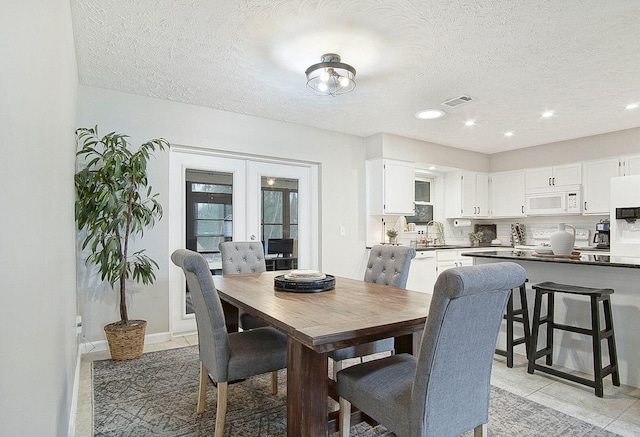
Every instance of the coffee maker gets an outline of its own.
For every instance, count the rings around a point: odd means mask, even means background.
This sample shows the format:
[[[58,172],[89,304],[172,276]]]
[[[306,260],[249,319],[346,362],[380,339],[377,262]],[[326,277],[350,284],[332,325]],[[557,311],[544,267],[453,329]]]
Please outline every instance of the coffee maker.
[[[610,224],[609,220],[604,219],[597,223],[596,224],[596,230],[593,241],[596,245],[597,248],[608,249],[610,248]]]

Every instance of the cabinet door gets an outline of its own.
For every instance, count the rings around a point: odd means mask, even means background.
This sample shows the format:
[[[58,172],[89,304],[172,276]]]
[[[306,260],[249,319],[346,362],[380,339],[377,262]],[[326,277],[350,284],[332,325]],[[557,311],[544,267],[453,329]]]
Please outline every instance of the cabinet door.
[[[476,179],[474,173],[467,172],[463,172],[461,182],[461,209],[462,217],[473,217],[477,211],[476,206]]]
[[[402,214],[413,215],[414,211],[414,184],[415,172],[413,163],[385,160],[384,167],[384,212],[388,214]]]
[[[571,165],[553,166],[552,185],[555,186],[574,185],[578,185],[582,183],[581,172],[581,164],[569,164]]]
[[[624,166],[623,167],[623,174],[621,175],[627,176],[636,175],[640,175],[640,154],[635,156],[630,156],[624,157],[623,162]]]
[[[539,188],[545,188],[551,186],[551,182],[553,175],[553,169],[550,167],[544,167],[546,168],[529,169],[525,171],[526,185],[526,189]]]
[[[619,163],[618,159],[608,159],[610,160],[594,161],[584,163],[584,176],[583,180],[584,198],[584,214],[601,214],[610,212],[610,178],[618,176],[619,169]]]
[[[489,178],[487,174],[476,174],[476,178],[475,205],[477,209],[475,215],[477,217],[489,217]]]
[[[516,172],[498,173],[491,175],[491,217],[519,217],[524,216],[525,171],[518,171]]]

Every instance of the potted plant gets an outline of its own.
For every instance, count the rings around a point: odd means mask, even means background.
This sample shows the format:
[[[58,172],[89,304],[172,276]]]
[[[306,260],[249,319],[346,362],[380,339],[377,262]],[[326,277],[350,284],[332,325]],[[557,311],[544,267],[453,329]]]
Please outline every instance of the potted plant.
[[[143,235],[145,229],[151,228],[162,216],[162,208],[157,199],[158,193],[153,194],[147,178],[147,163],[153,152],[170,146],[165,139],[153,139],[141,145],[136,152],[132,150],[127,140],[128,136],[112,132],[100,138],[96,128],[80,128],[75,132],[80,149],[75,156],[82,159],[82,167],[75,175],[76,200],[75,205],[75,214],[78,230],[82,232],[82,249],[90,248],[86,262],[97,266],[102,280],[108,282],[112,288],[119,292],[119,304],[120,320],[104,327],[112,358],[116,360],[132,359],[140,356],[143,350],[146,321],[129,319],[126,298],[126,285],[129,280],[150,284],[156,279],[154,271],[159,265],[146,255],[143,249],[130,254],[129,247],[131,237]]]
[[[392,228],[388,230],[387,229],[386,234],[389,239],[389,244],[394,244],[396,243],[396,239],[398,235],[398,231]]]
[[[484,231],[479,231],[477,232],[473,232],[468,234],[472,246],[479,246],[479,245],[482,240],[484,235]]]

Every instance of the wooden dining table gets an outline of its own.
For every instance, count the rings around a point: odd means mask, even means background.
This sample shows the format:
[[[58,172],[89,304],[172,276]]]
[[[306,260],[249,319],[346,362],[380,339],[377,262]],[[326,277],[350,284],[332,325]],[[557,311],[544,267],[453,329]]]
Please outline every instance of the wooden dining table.
[[[413,291],[341,277],[335,277],[335,288],[328,291],[309,293],[278,291],[274,289],[274,277],[287,273],[281,271],[249,274],[214,276],[214,281],[220,297],[225,304],[225,312],[235,309],[236,315],[229,314],[228,320],[237,320],[237,308],[252,314],[287,335],[288,340],[287,363],[287,436],[294,437],[327,436],[329,432],[336,429],[338,418],[328,412],[328,395],[335,397],[335,388],[328,376],[328,351],[394,336],[396,353],[413,352],[414,341],[419,341],[419,335],[414,337],[415,333],[422,333],[432,295]]]

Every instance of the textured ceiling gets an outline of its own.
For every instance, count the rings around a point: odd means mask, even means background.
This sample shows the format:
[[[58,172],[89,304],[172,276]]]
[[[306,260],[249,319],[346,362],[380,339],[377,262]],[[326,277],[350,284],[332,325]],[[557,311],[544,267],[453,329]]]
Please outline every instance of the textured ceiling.
[[[486,153],[497,152],[640,126],[640,109],[624,110],[627,103],[640,102],[640,0],[446,0],[147,0],[71,0],[81,84],[365,136],[383,132]],[[335,52],[357,69],[357,87],[352,93],[336,97],[319,97],[306,90],[304,70],[327,52]],[[446,117],[436,120],[418,120],[413,116],[418,110],[433,107],[445,109]],[[439,103],[466,93],[476,101],[451,109]],[[556,116],[542,120],[541,112],[555,110]],[[465,127],[465,120],[476,119],[476,126]],[[505,138],[505,131],[514,131],[514,136]]]

